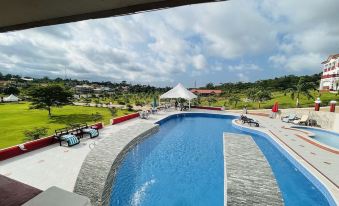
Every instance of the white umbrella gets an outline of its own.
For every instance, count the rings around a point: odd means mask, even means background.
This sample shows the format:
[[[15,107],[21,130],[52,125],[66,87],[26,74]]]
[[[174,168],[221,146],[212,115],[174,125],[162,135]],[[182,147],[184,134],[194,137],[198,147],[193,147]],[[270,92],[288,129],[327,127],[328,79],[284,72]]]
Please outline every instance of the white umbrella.
[[[172,89],[168,91],[160,96],[160,99],[172,99],[181,98],[185,99],[189,101],[189,110],[190,108],[190,101],[195,98],[197,98],[197,96],[188,90],[181,84],[180,83]]]

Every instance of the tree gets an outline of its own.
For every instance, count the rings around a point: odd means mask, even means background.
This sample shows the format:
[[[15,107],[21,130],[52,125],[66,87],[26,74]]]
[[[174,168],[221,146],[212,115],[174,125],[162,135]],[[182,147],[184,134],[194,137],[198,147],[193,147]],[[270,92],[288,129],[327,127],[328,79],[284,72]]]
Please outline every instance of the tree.
[[[235,109],[237,105],[240,101],[240,97],[238,95],[232,94],[234,95],[230,96],[229,101],[230,104],[233,104],[234,102],[234,105]]]
[[[246,91],[246,95],[249,100],[254,101],[256,99],[256,95],[258,91],[258,89],[256,88],[250,88]]]
[[[213,103],[217,102],[217,100],[216,99],[212,97],[208,97],[207,101],[208,101],[210,107]]]
[[[258,108],[260,109],[261,102],[271,99],[271,93],[268,91],[263,89],[259,89],[255,95],[255,101],[259,102],[258,103]]]
[[[51,116],[51,107],[61,107],[71,102],[72,94],[71,92],[67,90],[63,87],[59,85],[47,85],[49,86],[38,87],[32,88],[30,92],[29,93],[32,99],[32,104],[30,108],[33,109],[44,109],[48,111],[48,115]]]
[[[291,93],[291,99],[296,99],[296,107],[299,107],[300,103],[300,96],[303,95],[307,97],[309,99],[314,97],[310,94],[309,90],[314,89],[315,89],[315,86],[313,82],[306,82],[304,78],[302,76],[299,80],[297,85],[293,87],[286,90],[287,92]]]
[[[16,95],[20,93],[19,89],[15,87],[11,86],[9,87],[8,87],[4,89],[4,93],[7,95],[13,94]]]
[[[214,84],[210,82],[210,84],[209,82],[206,86],[207,89],[214,89]]]

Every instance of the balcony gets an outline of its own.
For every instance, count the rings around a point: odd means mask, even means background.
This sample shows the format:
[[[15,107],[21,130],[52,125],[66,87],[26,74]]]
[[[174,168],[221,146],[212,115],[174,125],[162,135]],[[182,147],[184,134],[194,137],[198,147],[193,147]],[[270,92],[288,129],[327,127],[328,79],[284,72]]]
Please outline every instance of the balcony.
[[[321,79],[332,78],[339,77],[339,74],[330,74],[326,75],[322,75]]]

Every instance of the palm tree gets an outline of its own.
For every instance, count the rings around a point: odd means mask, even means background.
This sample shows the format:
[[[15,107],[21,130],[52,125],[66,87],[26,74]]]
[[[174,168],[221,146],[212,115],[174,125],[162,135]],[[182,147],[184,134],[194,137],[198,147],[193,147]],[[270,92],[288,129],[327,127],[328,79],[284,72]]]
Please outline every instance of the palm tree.
[[[335,90],[337,91],[336,96],[339,92],[338,89],[339,91],[339,79],[338,79],[334,82],[336,83],[336,87]]]
[[[268,90],[260,89],[255,95],[255,99],[258,103],[258,108],[260,109],[261,102],[265,101],[266,100],[271,99],[271,94]]]
[[[238,103],[239,101],[240,103],[240,97],[238,95],[232,94],[234,95],[231,95],[229,99],[229,103],[231,104],[235,103],[234,104],[235,109]]]
[[[299,107],[300,103],[300,96],[303,95],[307,97],[309,99],[313,98],[313,97],[310,92],[311,89],[315,89],[315,87],[314,83],[310,82],[305,82],[304,78],[302,76],[299,80],[297,85],[291,88],[287,89],[286,88],[286,92],[291,93],[291,99],[296,100],[296,107]]]

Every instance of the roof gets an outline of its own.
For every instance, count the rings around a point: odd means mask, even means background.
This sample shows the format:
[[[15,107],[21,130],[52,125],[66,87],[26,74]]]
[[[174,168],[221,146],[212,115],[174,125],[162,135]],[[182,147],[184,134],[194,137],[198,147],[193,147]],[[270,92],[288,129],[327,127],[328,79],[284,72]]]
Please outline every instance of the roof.
[[[88,0],[60,0],[56,1],[46,0],[25,0],[24,2],[21,0],[2,0],[0,10],[0,32],[11,31],[43,26],[59,24],[91,19],[101,18],[124,15],[146,11],[161,9],[186,5],[219,1],[217,0],[102,0],[98,1]]]
[[[335,59],[339,58],[339,54],[334,54],[336,55],[331,55],[327,58],[328,59],[320,64],[325,64],[329,62],[331,59]]]
[[[188,90],[181,84],[179,83],[177,86],[170,90],[160,96],[161,99],[172,99],[181,98],[189,100],[196,98],[197,98],[197,96]]]
[[[193,90],[189,90],[194,93],[207,94],[221,94],[222,92],[222,90],[212,90],[198,89],[191,89]]]

